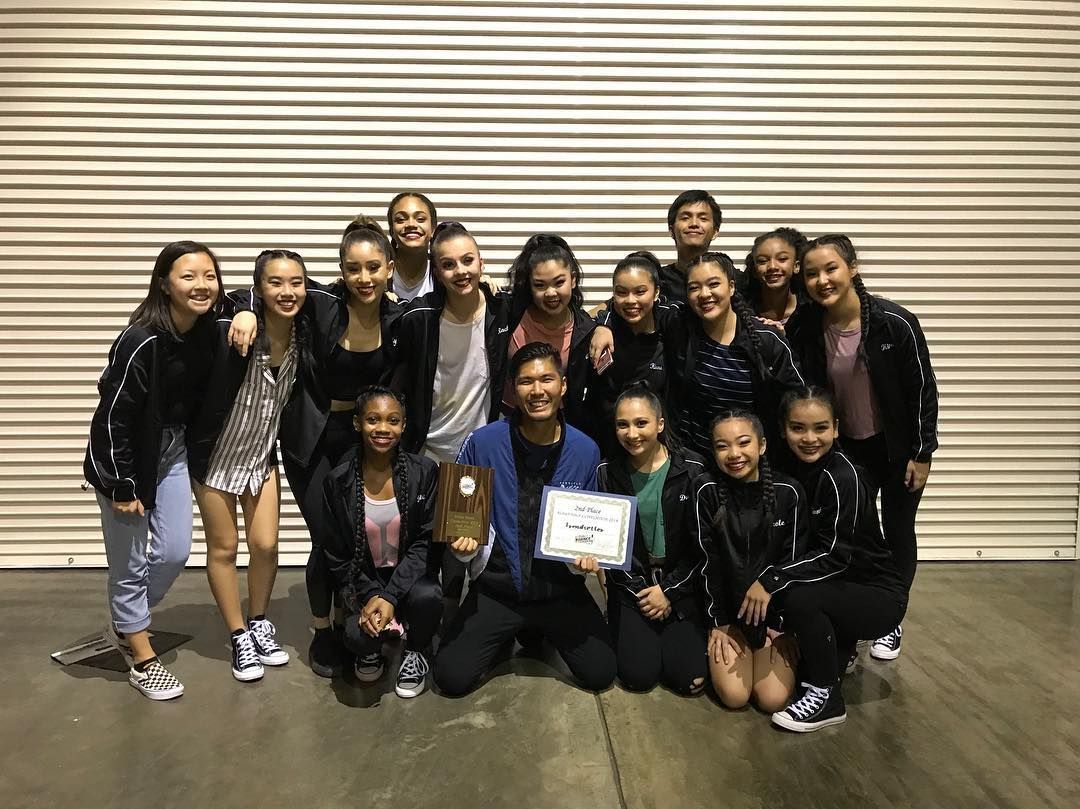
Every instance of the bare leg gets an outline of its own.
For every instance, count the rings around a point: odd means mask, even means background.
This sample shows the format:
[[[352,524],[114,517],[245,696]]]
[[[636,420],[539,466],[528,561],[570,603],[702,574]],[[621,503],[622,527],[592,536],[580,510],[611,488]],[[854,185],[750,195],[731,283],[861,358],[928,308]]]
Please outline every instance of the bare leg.
[[[207,575],[211,591],[228,630],[234,632],[245,628],[239,596],[236,563],[238,540],[235,509],[237,496],[216,489],[196,484],[194,490],[202,518],[207,545]]]
[[[278,567],[278,543],[280,496],[278,470],[275,466],[257,496],[246,494],[239,498],[244,514],[249,560],[248,573],[249,615],[265,615],[274,585]]]
[[[127,641],[132,651],[132,658],[134,663],[140,663],[150,659],[156,654],[152,648],[147,630],[136,631],[138,632],[125,633],[124,637]]]
[[[746,705],[750,699],[754,672],[754,658],[747,647],[742,654],[738,656],[729,664],[715,661],[710,653],[708,660],[710,676],[714,689],[724,705],[729,708],[740,708]]]
[[[787,663],[783,657],[773,646],[771,640],[767,639],[764,647],[754,652],[753,659],[753,686],[752,690],[754,701],[761,710],[770,713],[782,710],[787,704],[794,692],[796,673]]]

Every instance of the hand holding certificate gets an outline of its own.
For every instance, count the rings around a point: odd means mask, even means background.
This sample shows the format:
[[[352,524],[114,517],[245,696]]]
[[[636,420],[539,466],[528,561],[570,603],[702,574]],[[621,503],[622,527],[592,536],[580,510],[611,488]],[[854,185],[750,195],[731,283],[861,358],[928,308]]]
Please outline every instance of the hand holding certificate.
[[[570,562],[586,557],[595,558],[601,568],[629,569],[632,551],[632,539],[636,514],[636,498],[620,495],[567,489],[545,486],[541,503],[541,513],[538,527],[535,557],[552,560]]]

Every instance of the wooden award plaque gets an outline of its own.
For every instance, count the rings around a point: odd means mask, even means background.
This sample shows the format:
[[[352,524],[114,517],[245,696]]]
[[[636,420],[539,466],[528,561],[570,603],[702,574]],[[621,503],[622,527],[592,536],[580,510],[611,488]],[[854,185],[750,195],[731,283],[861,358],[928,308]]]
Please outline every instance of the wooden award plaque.
[[[488,542],[493,489],[493,468],[448,463],[440,464],[435,515],[432,539],[436,542],[452,542],[461,536],[476,539],[481,546]]]

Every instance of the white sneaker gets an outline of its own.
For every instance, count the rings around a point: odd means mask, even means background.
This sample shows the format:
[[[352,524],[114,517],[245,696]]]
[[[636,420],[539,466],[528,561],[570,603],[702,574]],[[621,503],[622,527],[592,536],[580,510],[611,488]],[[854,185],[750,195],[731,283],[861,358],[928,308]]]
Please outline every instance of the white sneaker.
[[[249,631],[244,631],[242,634],[231,636],[232,656],[232,672],[235,679],[242,682],[248,682],[260,679],[264,676],[264,668],[256,652],[254,639]]]
[[[116,651],[120,653],[125,663],[126,667],[130,670],[133,666],[133,653],[127,638],[120,635],[116,630],[111,620],[109,620],[102,634],[105,640],[109,642]]]
[[[870,653],[873,658],[880,660],[891,660],[895,659],[900,655],[903,631],[901,626],[897,626],[894,630],[885,636],[874,641],[871,646]]]
[[[289,663],[289,654],[275,641],[276,628],[270,621],[265,619],[249,621],[249,631],[255,646],[256,655],[262,664],[272,666],[280,666]]]
[[[426,690],[429,667],[425,657],[421,652],[406,650],[403,657],[396,684],[395,691],[398,696],[404,698],[410,698],[418,696]]]
[[[167,670],[155,656],[146,664],[143,671],[139,671],[133,667],[129,670],[129,683],[149,699],[157,701],[170,700],[181,696],[184,692],[184,687],[180,681]]]

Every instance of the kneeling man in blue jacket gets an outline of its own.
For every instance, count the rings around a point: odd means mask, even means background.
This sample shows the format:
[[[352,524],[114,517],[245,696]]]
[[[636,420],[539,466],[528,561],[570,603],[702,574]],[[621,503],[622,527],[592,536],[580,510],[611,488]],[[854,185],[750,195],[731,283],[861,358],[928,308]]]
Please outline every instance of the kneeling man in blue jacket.
[[[475,540],[462,538],[451,544],[451,550],[469,565],[471,588],[451,624],[444,631],[434,670],[435,683],[445,695],[462,695],[477,686],[501,650],[522,630],[543,635],[553,644],[578,682],[589,691],[609,687],[616,676],[616,658],[605,618],[586,587],[584,574],[598,571],[595,559],[585,558],[570,564],[533,558],[543,486],[595,490],[598,446],[586,435],[564,421],[560,408],[566,385],[559,353],[546,343],[535,342],[523,346],[512,358],[508,370],[516,393],[516,408],[508,421],[495,422],[473,431],[461,447],[458,463],[495,468],[490,542],[480,547]]]

